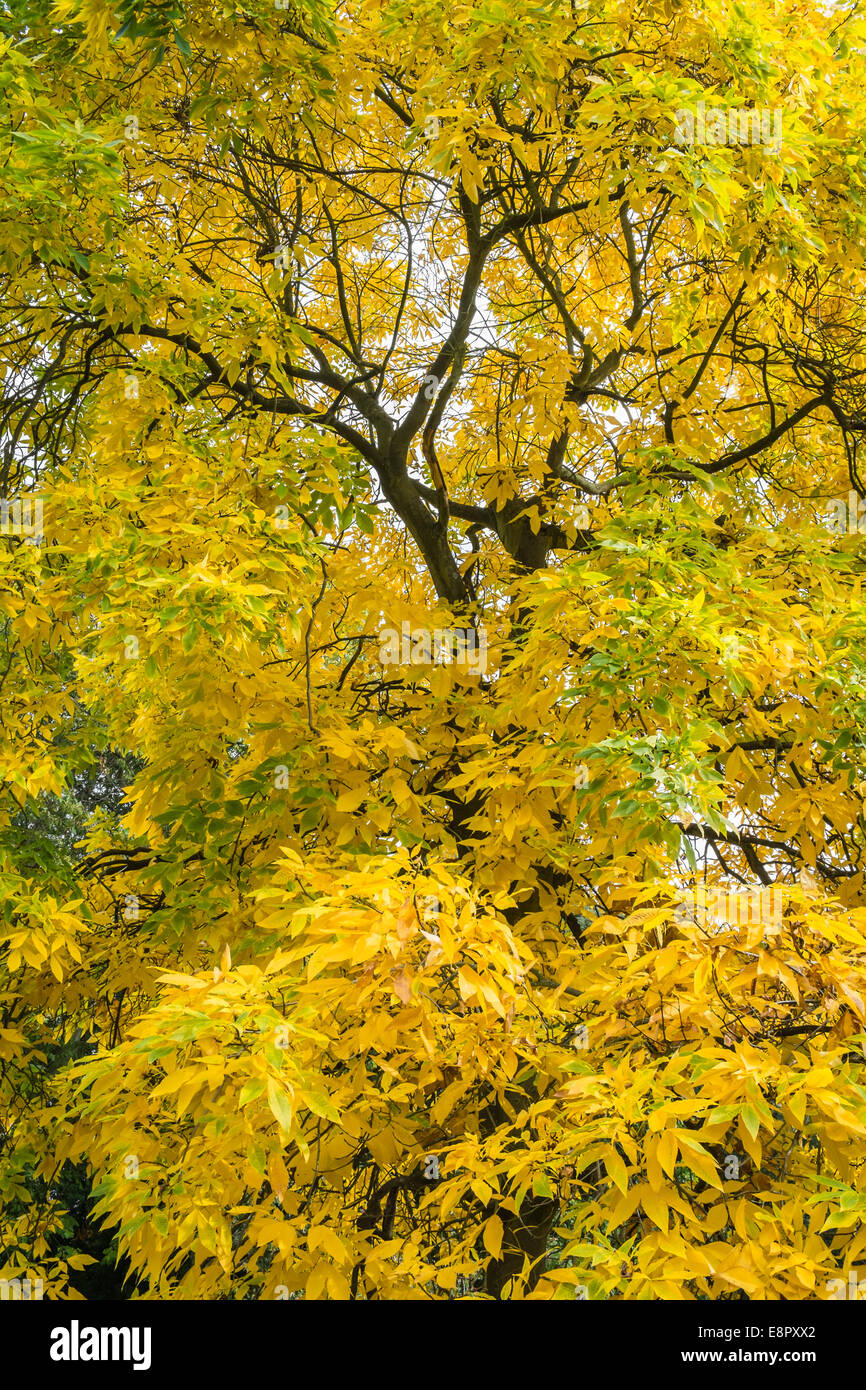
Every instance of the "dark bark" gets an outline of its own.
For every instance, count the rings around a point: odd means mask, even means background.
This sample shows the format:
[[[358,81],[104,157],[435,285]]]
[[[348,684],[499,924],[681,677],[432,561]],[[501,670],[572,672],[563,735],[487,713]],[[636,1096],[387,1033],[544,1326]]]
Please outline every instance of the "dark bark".
[[[486,1277],[486,1292],[497,1300],[508,1297],[510,1281],[517,1277],[528,1292],[535,1288],[544,1270],[548,1237],[558,1214],[559,1207],[556,1200],[527,1194],[522,1203],[519,1213],[510,1212],[500,1207],[498,1212],[504,1228],[501,1258],[489,1261]],[[527,1258],[529,1262],[528,1272],[524,1273]]]

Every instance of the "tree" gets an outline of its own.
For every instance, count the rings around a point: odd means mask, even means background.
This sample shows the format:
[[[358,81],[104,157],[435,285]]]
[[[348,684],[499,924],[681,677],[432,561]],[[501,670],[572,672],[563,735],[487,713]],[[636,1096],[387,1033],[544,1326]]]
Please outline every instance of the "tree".
[[[86,1160],[100,1217],[145,1298],[804,1298],[845,1279],[864,1251],[864,708],[860,442],[864,426],[863,21],[784,0],[758,20],[714,3],[357,3],[164,3],[10,0],[2,22],[7,141],[2,222],[4,390],[2,961],[2,1278],[29,1271],[58,1297],[79,1296],[55,1174]],[[107,811],[95,797],[73,856],[34,858],[20,831],[41,796],[63,799],[100,756],[125,775]],[[96,1047],[45,1066],[58,1017]]]

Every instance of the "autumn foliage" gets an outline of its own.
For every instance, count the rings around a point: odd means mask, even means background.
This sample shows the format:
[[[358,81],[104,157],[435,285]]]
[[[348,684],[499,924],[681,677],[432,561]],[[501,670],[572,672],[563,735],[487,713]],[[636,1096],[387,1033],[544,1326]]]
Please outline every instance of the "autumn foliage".
[[[0,20],[4,156],[0,166],[0,421],[5,499],[41,499],[41,534],[6,508],[0,540],[0,1278],[41,1277],[51,1298],[79,1298],[89,1260],[72,1228],[63,1175],[83,1164],[93,1213],[128,1265],[131,1297],[146,1299],[818,1299],[866,1259],[866,817],[866,619],[860,442],[866,429],[864,21],[795,0],[752,12],[720,0],[473,0],[295,0],[216,5],[200,0],[10,0]],[[677,111],[707,107],[780,113],[780,145],[677,140]],[[459,630],[476,645],[445,650],[412,635]]]

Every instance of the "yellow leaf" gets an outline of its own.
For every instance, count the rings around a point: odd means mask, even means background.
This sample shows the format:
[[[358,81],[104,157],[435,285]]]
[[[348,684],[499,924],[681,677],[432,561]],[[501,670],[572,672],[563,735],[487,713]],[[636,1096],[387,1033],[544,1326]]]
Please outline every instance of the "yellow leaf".
[[[393,987],[396,994],[405,1005],[410,1002],[412,993],[411,986],[411,976],[405,971],[401,971],[392,981]]]
[[[348,1253],[342,1241],[329,1226],[321,1225],[315,1225],[310,1228],[307,1240],[308,1248],[312,1252],[321,1248],[338,1263],[346,1262]]]
[[[336,810],[342,814],[349,814],[357,810],[367,795],[367,786],[362,786],[344,791],[337,799]]]
[[[272,1152],[268,1161],[268,1176],[272,1188],[281,1199],[285,1198],[289,1180],[289,1176],[285,1165],[280,1155]]]
[[[649,1186],[641,1186],[641,1205],[649,1218],[663,1231],[668,1231],[668,1206],[662,1194],[653,1192]]]
[[[179,1090],[191,1080],[200,1077],[201,1068],[193,1066],[189,1066],[172,1072],[150,1092],[152,1096],[159,1096],[171,1094]]]
[[[326,1261],[320,1261],[310,1275],[306,1284],[306,1298],[310,1300],[318,1300],[323,1293],[328,1276],[330,1267]]]
[[[628,1190],[628,1181],[627,1172],[623,1161],[615,1149],[610,1148],[605,1155],[604,1161],[607,1173],[610,1178],[624,1195]]]
[[[282,1128],[287,1131],[291,1130],[293,1119],[293,1114],[290,1102],[285,1092],[273,1078],[269,1078],[267,1088],[269,1106],[274,1116]]]
[[[668,1128],[662,1134],[658,1142],[657,1155],[662,1168],[669,1177],[674,1177],[678,1147],[677,1131],[673,1128]]]
[[[495,1214],[487,1220],[483,1233],[483,1242],[485,1247],[493,1257],[497,1259],[501,1258],[502,1244],[504,1230],[501,1218]]]

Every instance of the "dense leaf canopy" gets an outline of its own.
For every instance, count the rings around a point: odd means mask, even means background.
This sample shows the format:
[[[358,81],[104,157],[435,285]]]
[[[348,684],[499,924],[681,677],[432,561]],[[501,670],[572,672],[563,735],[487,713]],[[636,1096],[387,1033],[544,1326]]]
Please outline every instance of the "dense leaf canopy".
[[[819,1298],[864,1257],[866,896],[863,432],[866,428],[866,26],[853,9],[788,0],[751,9],[721,0],[259,0],[4,0],[0,52],[0,328],[3,533],[0,537],[0,1277],[41,1277],[53,1299],[83,1296],[66,1174],[89,1174],[92,1219],[113,1236],[136,1298]]]

